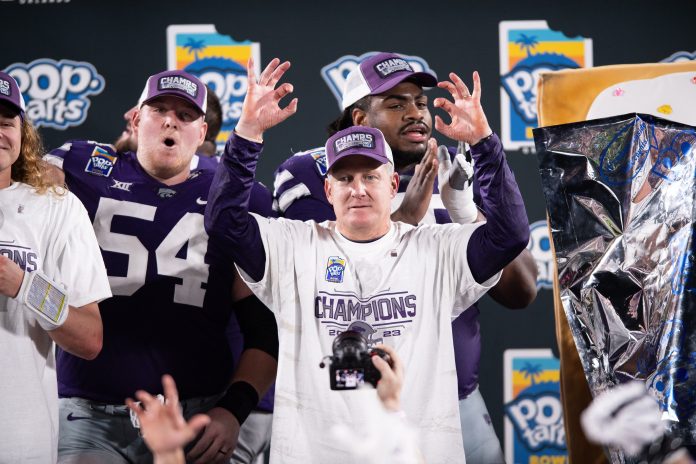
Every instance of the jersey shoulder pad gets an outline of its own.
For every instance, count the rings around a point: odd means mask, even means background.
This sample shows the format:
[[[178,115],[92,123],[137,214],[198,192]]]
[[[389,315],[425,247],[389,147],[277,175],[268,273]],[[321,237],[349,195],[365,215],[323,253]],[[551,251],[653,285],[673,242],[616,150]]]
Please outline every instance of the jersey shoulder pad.
[[[325,177],[328,171],[325,149],[324,147],[319,147],[296,153],[286,161],[289,165],[301,167],[308,166],[313,164],[314,168],[316,169],[320,176]]]
[[[117,155],[116,149],[111,144],[98,142],[89,140],[71,140],[58,147],[53,149],[48,152],[48,155],[58,156],[63,158],[67,155],[74,156],[78,156],[86,154],[89,155],[97,148],[113,156]]]
[[[192,171],[197,169],[200,170],[210,170],[215,171],[219,164],[219,157],[215,156],[211,157],[195,154],[192,158],[190,168]]]
[[[274,210],[282,215],[290,205],[301,198],[308,197],[325,200],[324,189],[324,180],[326,173],[326,158],[324,148],[322,147],[297,153],[285,160],[275,172],[274,185]]]
[[[93,174],[108,177],[112,171],[113,167],[117,160],[119,155],[114,147],[110,144],[102,143],[86,140],[72,140],[59,147],[52,150],[45,155],[44,160],[64,170],[69,169],[69,166],[84,166],[84,171]]]

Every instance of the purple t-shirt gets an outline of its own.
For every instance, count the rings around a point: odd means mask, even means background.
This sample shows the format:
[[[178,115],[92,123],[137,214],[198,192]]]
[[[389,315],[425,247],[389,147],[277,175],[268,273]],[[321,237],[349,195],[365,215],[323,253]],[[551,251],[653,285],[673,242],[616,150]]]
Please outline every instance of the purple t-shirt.
[[[334,212],[324,193],[324,180],[327,172],[324,148],[317,148],[295,154],[280,165],[275,174],[274,208],[279,215],[290,219],[323,221],[336,219]],[[459,397],[465,398],[478,386],[478,372],[481,352],[479,316],[479,308],[474,304],[457,318],[452,324]],[[435,209],[434,213],[437,223],[442,224],[452,222],[446,209]],[[399,192],[404,192],[413,173],[413,169],[400,174]],[[480,206],[480,197],[478,182],[474,180],[474,196],[476,203]],[[453,157],[457,147],[450,147],[450,152]],[[436,181],[433,192],[439,194]]]
[[[243,344],[243,336],[234,316],[231,295],[233,265],[224,247],[204,233],[203,216],[217,159],[194,156],[189,178],[180,184],[168,187],[145,173],[133,152],[116,153],[112,147],[84,141],[73,141],[49,153],[54,162],[61,160],[68,187],[83,202],[94,224],[114,296],[100,303],[104,332],[103,350],[95,360],[87,361],[60,350],[57,357],[59,396],[64,397],[80,397],[102,402],[120,404],[140,388],[155,394],[161,391],[161,376],[167,372],[175,378],[181,399],[212,395],[224,391],[230,379]],[[270,192],[257,182],[252,189],[250,209],[263,215],[272,215]],[[272,408],[272,397],[264,399],[266,409]]]

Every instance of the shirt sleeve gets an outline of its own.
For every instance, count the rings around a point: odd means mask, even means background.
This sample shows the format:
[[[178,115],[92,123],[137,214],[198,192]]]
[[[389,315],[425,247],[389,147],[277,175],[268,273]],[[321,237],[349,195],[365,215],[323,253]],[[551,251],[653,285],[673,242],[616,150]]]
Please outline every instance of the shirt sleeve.
[[[473,235],[484,226],[484,222],[467,224],[442,224],[422,225],[416,228],[417,240],[417,248],[423,252],[422,262],[435,262],[436,275],[434,281],[434,294],[439,295],[453,295],[454,303],[451,317],[455,318],[477,301],[497,283],[501,274],[500,270],[482,282],[478,282],[475,278],[466,256]]]
[[[266,257],[257,222],[250,214],[250,199],[258,158],[262,150],[262,144],[245,139],[233,133],[228,141],[212,182],[206,208],[204,225],[209,236],[222,244],[227,258],[231,259],[254,280],[258,280],[262,277],[265,266]]]
[[[523,200],[514,176],[507,163],[501,142],[496,134],[492,134],[489,138],[471,147],[471,153],[474,160],[475,177],[478,181],[481,205],[487,222],[473,233],[466,251],[469,264],[476,282],[485,282],[501,270],[525,249],[529,240],[529,224]]]
[[[271,193],[265,185],[260,182],[255,181],[252,187],[251,195],[249,205],[249,211],[264,217],[276,217],[277,215],[272,206],[273,200]]]
[[[79,200],[72,193],[67,192],[64,198],[59,199],[63,204],[59,212],[62,216],[62,220],[55,223],[56,227],[52,236],[48,255],[44,265],[44,271],[56,280],[66,286],[70,305],[76,307],[84,306],[89,303],[101,301],[112,296],[106,270],[93,228],[89,220],[87,212]]]
[[[264,265],[262,275],[258,279],[249,275],[242,266],[237,266],[240,275],[251,290],[263,303],[275,313],[280,313],[285,307],[294,307],[296,283],[296,276],[316,272],[311,265],[314,261],[312,245],[314,241],[313,236],[316,224],[312,221],[304,222],[279,218],[265,218],[252,213],[253,218],[257,224],[265,255]]]

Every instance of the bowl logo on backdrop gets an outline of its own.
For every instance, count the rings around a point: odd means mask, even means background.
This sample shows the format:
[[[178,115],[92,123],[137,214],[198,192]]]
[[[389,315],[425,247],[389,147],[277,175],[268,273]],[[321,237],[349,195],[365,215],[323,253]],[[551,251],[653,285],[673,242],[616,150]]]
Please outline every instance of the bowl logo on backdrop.
[[[560,362],[549,349],[511,349],[504,352],[505,444],[505,454],[506,462],[517,464],[566,464],[567,454],[562,406],[560,399]]]
[[[237,42],[229,36],[218,33],[214,25],[170,25],[167,29],[167,69],[182,69],[196,76],[213,90],[220,99],[222,110],[222,127],[216,141],[218,150],[222,150],[230,134],[238,122],[247,88],[247,63],[250,56],[254,59],[256,75],[260,75],[260,46],[258,42],[245,41]]]
[[[548,225],[545,219],[530,224],[530,238],[527,247],[536,262],[538,270],[537,283],[537,289],[544,289],[553,289],[553,258],[551,248],[551,243],[548,231]]]
[[[537,128],[537,84],[540,73],[570,68],[592,67],[592,40],[580,37],[572,38],[566,36],[561,32],[550,30],[546,21],[502,21],[499,25],[500,66],[501,80],[501,123],[504,148],[512,150],[532,151],[534,147],[532,129]]]
[[[64,59],[59,61],[47,58],[34,60],[30,63],[13,63],[4,70],[16,80],[25,100],[27,117],[38,127],[47,127],[62,130],[82,124],[86,118],[91,103],[88,97],[92,95],[98,95],[103,91],[105,84],[104,78],[100,75],[92,64]]]
[[[337,101],[339,108],[341,108],[342,94],[346,79],[349,73],[359,65],[365,59],[378,53],[375,51],[370,51],[359,56],[349,55],[343,56],[321,68],[320,74],[330,89]],[[417,56],[413,56],[401,55],[416,72],[430,71],[434,74],[425,60]]]
[[[691,61],[696,60],[696,51],[691,52],[685,51],[679,51],[674,53],[665,59],[661,60],[661,62],[680,62]]]

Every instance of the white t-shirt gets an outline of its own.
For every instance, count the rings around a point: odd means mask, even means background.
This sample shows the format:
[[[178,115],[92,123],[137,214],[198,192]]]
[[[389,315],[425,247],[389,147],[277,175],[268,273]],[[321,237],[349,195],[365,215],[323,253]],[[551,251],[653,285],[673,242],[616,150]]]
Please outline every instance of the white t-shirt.
[[[76,307],[111,297],[108,281],[99,249],[86,211],[78,199],[71,193],[59,196],[50,192],[40,195],[26,184],[14,183],[0,191],[0,254],[11,258],[27,271],[41,270],[54,281],[61,283],[67,288],[69,305]],[[0,463],[53,463],[57,458],[58,418],[58,402],[53,341],[33,317],[31,311],[14,300],[0,294]]]
[[[335,230],[335,222],[320,223],[268,219],[253,215],[259,224],[267,259],[262,281],[253,282],[241,271],[253,292],[276,314],[279,330],[280,347],[274,411],[272,461],[286,463],[336,463],[353,462],[346,450],[330,436],[331,425],[345,423],[357,430],[364,429],[365,418],[355,391],[330,391],[328,370],[318,368],[321,358],[332,353],[332,343],[337,334],[350,328],[361,330],[370,343],[383,342],[395,348],[404,362],[405,370],[402,404],[410,423],[417,427],[420,440],[419,446],[428,464],[465,462],[459,419],[457,382],[452,345],[451,320],[461,312],[451,308],[467,308],[498,281],[499,273],[481,286],[475,282],[467,265],[466,248],[471,234],[480,224],[466,225],[450,224],[413,227],[402,223],[393,223],[385,236],[371,243],[352,243]]]

